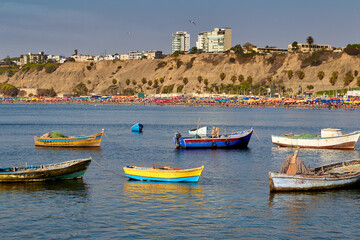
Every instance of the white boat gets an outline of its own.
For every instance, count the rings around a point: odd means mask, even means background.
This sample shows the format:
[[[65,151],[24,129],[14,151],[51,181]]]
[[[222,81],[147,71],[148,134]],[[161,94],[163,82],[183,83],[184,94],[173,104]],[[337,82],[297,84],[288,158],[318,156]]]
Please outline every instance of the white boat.
[[[190,135],[194,136],[192,135],[206,136],[207,134],[207,126],[202,127],[197,129],[195,129],[197,128],[189,130],[189,135]]]
[[[347,187],[354,185],[360,182],[360,159],[351,160],[342,162],[334,163],[310,169],[306,169],[305,164],[301,163],[298,162],[297,154],[298,150],[292,155],[288,157],[285,161],[279,173],[269,172],[269,176],[270,192],[288,191],[299,191],[320,190],[324,190]],[[298,167],[303,164],[301,171]],[[283,168],[284,164],[287,167]]]
[[[356,145],[360,135],[360,131],[355,131],[351,133],[346,134],[342,134],[340,129],[327,128],[321,130],[321,136],[315,136],[310,134],[296,135],[291,134],[283,135],[272,135],[272,142],[277,145],[283,147],[295,147],[308,148],[331,149],[354,149]]]

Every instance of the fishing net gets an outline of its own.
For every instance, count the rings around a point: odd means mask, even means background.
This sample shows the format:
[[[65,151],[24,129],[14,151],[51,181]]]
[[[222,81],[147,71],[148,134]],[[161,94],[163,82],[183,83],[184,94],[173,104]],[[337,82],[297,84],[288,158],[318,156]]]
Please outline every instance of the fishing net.
[[[59,131],[53,131],[51,132],[50,133],[50,138],[66,138],[66,136],[62,133]]]
[[[302,134],[296,137],[301,138],[311,138],[309,139],[314,138],[318,138],[318,136],[308,133],[303,133],[305,134]]]

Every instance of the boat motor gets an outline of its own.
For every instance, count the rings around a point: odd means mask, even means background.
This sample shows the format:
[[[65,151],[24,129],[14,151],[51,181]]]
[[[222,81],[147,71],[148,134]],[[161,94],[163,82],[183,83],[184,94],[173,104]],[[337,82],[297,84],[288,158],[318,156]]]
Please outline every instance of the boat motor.
[[[174,134],[174,136],[176,148],[179,148],[180,146],[180,142],[181,134],[178,132]]]

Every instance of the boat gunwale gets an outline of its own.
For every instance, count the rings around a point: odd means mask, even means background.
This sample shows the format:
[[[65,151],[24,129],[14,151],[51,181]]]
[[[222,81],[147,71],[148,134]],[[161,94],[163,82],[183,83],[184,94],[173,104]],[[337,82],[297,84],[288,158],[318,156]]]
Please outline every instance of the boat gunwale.
[[[83,135],[77,136],[70,136],[62,138],[54,138],[48,137],[34,136],[34,139],[39,140],[71,140],[80,139],[93,140],[97,138],[95,137],[102,136],[103,136],[104,132],[103,130],[102,132],[91,135],[81,136]]]
[[[250,130],[245,130],[224,135],[220,135],[219,137],[206,137],[196,138],[189,136],[191,137],[180,137],[180,140],[186,141],[191,140],[202,142],[202,141],[206,142],[207,140],[213,142],[213,141],[217,142],[226,141],[226,140],[231,141],[235,141],[241,138],[245,137],[250,134],[255,130],[251,129],[248,129]],[[240,136],[237,136],[238,135]]]
[[[324,137],[307,138],[304,138],[296,137],[296,135],[292,136],[287,136],[275,135],[271,135],[271,137],[277,137],[282,138],[293,139],[310,140],[320,140],[327,139],[338,138],[345,137],[353,135],[360,134],[360,131],[355,131],[350,133],[339,135],[341,136]]]
[[[186,169],[165,169],[150,167],[132,166],[127,166],[123,167],[124,170],[127,169],[142,171],[157,172],[176,173],[183,172],[190,172],[194,171],[203,170],[204,169],[204,165],[202,165],[202,166],[194,168]],[[130,168],[132,167],[137,167],[135,168]]]
[[[15,169],[15,171],[0,171],[0,175],[7,175],[11,174],[14,175],[28,173],[37,172],[43,172],[57,170],[64,169],[86,162],[90,162],[92,161],[92,157],[88,157],[90,158],[70,160],[58,163],[49,164],[41,165],[17,166],[10,167],[0,168],[0,170],[13,169]]]

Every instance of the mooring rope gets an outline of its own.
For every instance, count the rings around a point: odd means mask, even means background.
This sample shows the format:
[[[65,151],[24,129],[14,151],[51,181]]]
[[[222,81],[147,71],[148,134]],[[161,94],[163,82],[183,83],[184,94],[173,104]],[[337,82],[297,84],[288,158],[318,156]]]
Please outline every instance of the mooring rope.
[[[121,177],[127,178],[129,178],[125,176],[117,173],[105,167],[96,161],[97,160],[92,159],[92,161],[93,161],[98,165],[108,171],[112,173]]]

